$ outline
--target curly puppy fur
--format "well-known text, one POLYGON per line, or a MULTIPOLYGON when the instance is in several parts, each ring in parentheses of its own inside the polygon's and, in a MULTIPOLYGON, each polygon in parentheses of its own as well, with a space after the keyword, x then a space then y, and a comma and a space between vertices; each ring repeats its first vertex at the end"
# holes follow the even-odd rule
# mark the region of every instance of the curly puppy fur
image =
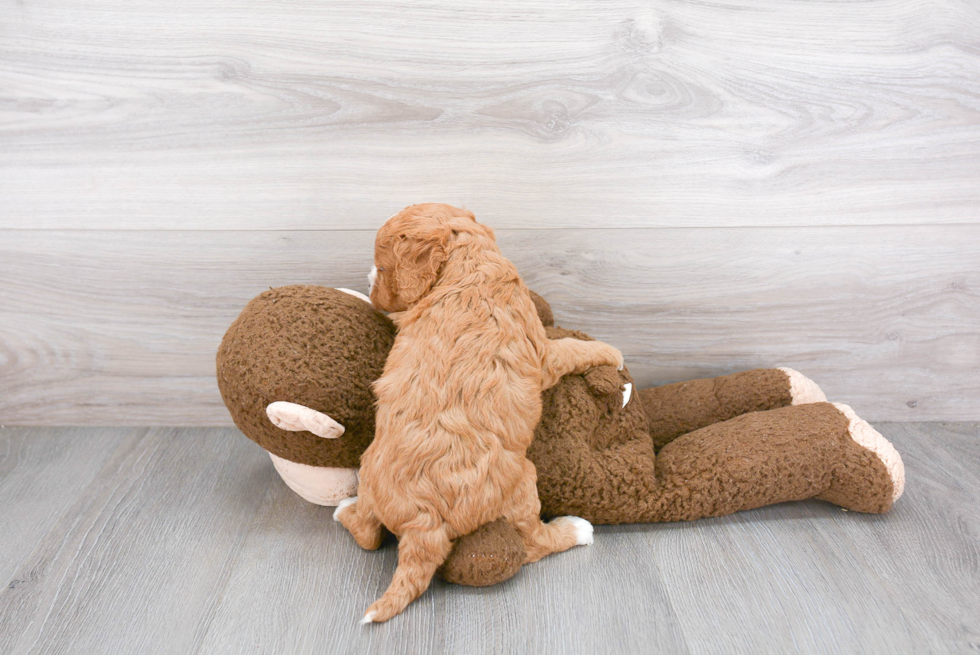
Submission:
POLYGON ((391 218, 377 234, 375 257, 377 276, 370 299, 379 310, 398 313, 398 332, 381 378, 373 385, 377 397, 376 436, 361 458, 359 498, 336 515, 363 548, 378 548, 382 525, 399 537, 399 562, 389 589, 368 610, 363 621, 384 621, 399 613, 428 587, 433 575, 448 555, 454 539, 503 517, 522 537, 528 562, 591 540, 591 524, 568 516, 545 525, 541 520, 535 468, 525 455, 542 411, 541 393, 568 374, 603 365, 622 366, 622 353, 604 343, 567 338, 549 342, 529 292, 513 264, 501 255, 491 229, 476 222, 472 213, 440 203, 411 206, 391 218))

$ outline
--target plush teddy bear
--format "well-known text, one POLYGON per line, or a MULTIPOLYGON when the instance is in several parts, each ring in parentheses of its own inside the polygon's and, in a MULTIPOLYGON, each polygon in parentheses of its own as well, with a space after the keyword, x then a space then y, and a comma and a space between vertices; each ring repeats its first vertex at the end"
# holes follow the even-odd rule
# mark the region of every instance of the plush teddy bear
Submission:
MULTIPOLYGON (((904 491, 904 466, 894 447, 846 405, 829 403, 815 383, 792 369, 764 369, 634 391, 629 371, 600 366, 581 375, 570 375, 544 393, 542 417, 527 455, 536 466, 543 515, 577 515, 599 524, 694 520, 786 501, 819 498, 853 511, 885 513, 904 491)), ((313 286, 291 286, 268 290, 250 302, 226 333, 217 355, 217 377, 222 396, 237 426, 269 453, 281 477, 294 491, 311 502, 330 506, 356 494, 358 458, 373 438, 374 410, 370 384, 379 377, 397 328, 358 292, 313 286)), ((523 544, 513 527, 499 520, 459 539, 439 574, 449 581, 472 585, 493 584, 514 575, 524 562, 523 544)), ((535 294, 535 303, 550 338, 591 338, 583 333, 554 327, 550 306, 535 294)))

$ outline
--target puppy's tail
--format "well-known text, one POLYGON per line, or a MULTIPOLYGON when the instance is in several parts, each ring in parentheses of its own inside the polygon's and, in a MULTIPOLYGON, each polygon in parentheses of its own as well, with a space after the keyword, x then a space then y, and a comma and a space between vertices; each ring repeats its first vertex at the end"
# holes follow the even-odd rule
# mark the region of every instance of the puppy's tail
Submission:
POLYGON ((437 569, 447 558, 451 549, 451 543, 446 533, 444 525, 432 530, 406 530, 399 539, 399 559, 391 584, 381 598, 369 607, 361 623, 384 622, 401 612, 427 589, 437 569))

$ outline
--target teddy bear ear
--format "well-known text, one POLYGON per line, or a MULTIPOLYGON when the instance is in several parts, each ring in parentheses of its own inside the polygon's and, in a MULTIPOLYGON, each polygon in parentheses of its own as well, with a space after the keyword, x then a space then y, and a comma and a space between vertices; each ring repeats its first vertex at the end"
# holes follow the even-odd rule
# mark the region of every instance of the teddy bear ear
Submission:
POLYGON ((326 414, 296 403, 278 401, 269 404, 265 410, 271 422, 281 429, 289 431, 308 431, 322 438, 335 439, 343 435, 345 431, 344 426, 326 414))

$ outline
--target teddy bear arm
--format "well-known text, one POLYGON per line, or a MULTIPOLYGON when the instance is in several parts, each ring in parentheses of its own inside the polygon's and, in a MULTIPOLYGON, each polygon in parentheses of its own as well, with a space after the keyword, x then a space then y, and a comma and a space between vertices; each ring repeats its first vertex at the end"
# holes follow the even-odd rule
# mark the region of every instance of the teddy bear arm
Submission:
POLYGON ((785 369, 756 369, 725 376, 680 382, 641 390, 637 392, 649 422, 649 429, 657 451, 683 434, 748 413, 788 406, 826 401, 826 397, 815 383, 796 371, 785 369))

